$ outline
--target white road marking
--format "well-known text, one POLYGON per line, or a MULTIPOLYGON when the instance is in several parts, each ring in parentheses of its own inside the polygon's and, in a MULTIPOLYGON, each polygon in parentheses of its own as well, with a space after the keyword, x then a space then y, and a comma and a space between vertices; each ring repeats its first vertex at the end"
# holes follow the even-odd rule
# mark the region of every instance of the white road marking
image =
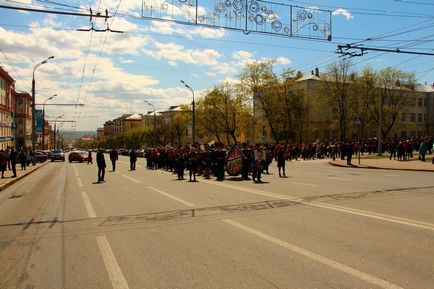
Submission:
POLYGON ((84 191, 81 192, 81 193, 84 203, 88 216, 88 217, 93 218, 97 217, 94 209, 86 192, 84 191))
POLYGON ((190 207, 194 207, 195 205, 189 202, 183 200, 177 197, 171 195, 160 190, 150 186, 148 188, 165 196, 175 200, 190 207))
POLYGON ((79 173, 78 172, 75 164, 74 163, 73 167, 76 177, 79 177, 79 173))
POLYGON ((387 174, 383 174, 383 176, 390 177, 400 177, 400 175, 387 174))
POLYGON ((384 280, 369 274, 363 272, 330 259, 294 245, 279 239, 271 236, 247 226, 237 222, 229 219, 225 219, 224 222, 263 239, 280 246, 285 248, 293 252, 320 263, 352 276, 370 283, 381 288, 388 289, 403 289, 403 288, 384 280))
POLYGON ((141 181, 137 180, 136 179, 126 175, 122 174, 122 176, 132 181, 137 183, 141 183, 141 181))
POLYGON ((83 187, 84 186, 80 177, 77 177, 78 186, 81 187, 83 187))
POLYGON ((294 184, 299 185, 310 186, 314 187, 318 187, 320 185, 307 183, 297 182, 291 182, 294 184))
POLYGON ((216 183, 209 181, 204 180, 203 182, 207 182, 211 184, 251 193, 275 198, 279 199, 283 199, 298 202, 302 204, 336 211, 370 218, 385 221, 418 228, 427 230, 434 231, 434 224, 430 223, 407 219, 402 218, 389 215, 381 214, 369 211, 365 211, 356 209, 328 204, 319 202, 315 203, 311 202, 307 202, 302 199, 294 197, 286 196, 274 193, 257 190, 248 188, 238 187, 237 186, 220 183, 216 183))
POLYGON ((113 287, 115 289, 130 289, 125 279, 116 259, 106 237, 107 236, 97 236, 96 238, 102 256, 113 287))
POLYGON ((354 180, 350 179, 337 177, 328 177, 326 178, 330 180, 334 180, 345 181, 351 182, 354 180))

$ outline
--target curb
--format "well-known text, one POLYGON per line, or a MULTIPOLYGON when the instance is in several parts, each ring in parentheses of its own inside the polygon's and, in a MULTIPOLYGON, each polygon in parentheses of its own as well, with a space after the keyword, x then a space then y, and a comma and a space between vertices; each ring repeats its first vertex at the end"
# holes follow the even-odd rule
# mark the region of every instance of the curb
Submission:
POLYGON ((9 181, 3 185, 0 185, 0 192, 3 191, 12 185, 16 183, 20 180, 22 179, 43 167, 50 162, 46 161, 38 167, 27 173, 15 178, 10 181, 9 181))
POLYGON ((371 166, 363 166, 354 165, 350 166, 342 164, 335 163, 332 161, 328 161, 329 165, 339 167, 349 168, 366 169, 372 169, 391 170, 409 171, 426 172, 434 172, 433 170, 421 169, 403 168, 390 168, 371 166))

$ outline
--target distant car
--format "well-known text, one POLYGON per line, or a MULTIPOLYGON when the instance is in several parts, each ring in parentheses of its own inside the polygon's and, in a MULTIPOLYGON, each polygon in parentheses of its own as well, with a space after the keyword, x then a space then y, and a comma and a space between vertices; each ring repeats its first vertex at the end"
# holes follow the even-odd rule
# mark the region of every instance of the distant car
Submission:
POLYGON ((47 155, 43 152, 40 152, 39 151, 35 152, 36 163, 37 162, 42 163, 48 160, 48 159, 47 155))
POLYGON ((59 150, 59 149, 57 150, 53 150, 51 154, 51 162, 55 162, 53 161, 57 160, 65 161, 65 158, 63 150, 59 150))
POLYGON ((137 157, 144 157, 145 153, 146 152, 142 149, 137 149, 136 152, 137 157))
POLYGON ((88 152, 82 151, 74 151, 70 153, 68 157, 68 161, 71 163, 72 162, 78 162, 82 163, 83 162, 87 162, 88 160, 88 152))

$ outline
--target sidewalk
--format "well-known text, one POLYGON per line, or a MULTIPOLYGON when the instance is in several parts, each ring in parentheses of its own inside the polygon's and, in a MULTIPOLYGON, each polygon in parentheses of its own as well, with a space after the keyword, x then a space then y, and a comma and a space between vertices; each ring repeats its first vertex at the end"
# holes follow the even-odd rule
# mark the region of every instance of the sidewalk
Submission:
POLYGON ((43 163, 37 163, 35 166, 31 165, 28 167, 26 167, 26 170, 21 170, 21 165, 17 163, 16 169, 17 167, 16 173, 17 171, 17 177, 15 178, 12 177, 13 174, 11 170, 9 170, 5 171, 4 176, 6 178, 0 178, 0 191, 4 190, 21 179, 32 173, 50 162, 51 161, 47 161, 43 163))
POLYGON ((329 164, 334 166, 343 167, 363 168, 372 169, 400 170, 419 171, 425 171, 434 172, 434 164, 431 163, 431 159, 425 162, 422 162, 416 159, 415 160, 405 161, 389 160, 389 158, 375 159, 368 159, 362 158, 360 166, 359 163, 358 158, 352 158, 352 166, 348 166, 346 160, 337 159, 334 161, 329 161, 329 164))

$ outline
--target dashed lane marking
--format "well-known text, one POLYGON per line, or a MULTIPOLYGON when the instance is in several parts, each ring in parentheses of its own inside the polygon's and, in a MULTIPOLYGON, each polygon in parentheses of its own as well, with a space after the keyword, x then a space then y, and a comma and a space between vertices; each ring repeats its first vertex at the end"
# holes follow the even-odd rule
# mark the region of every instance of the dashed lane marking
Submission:
POLYGON ((204 180, 203 182, 215 185, 233 189, 260 195, 297 202, 302 204, 321 208, 345 213, 380 220, 399 224, 418 228, 427 230, 434 231, 434 224, 425 222, 402 218, 384 214, 377 213, 369 211, 360 210, 347 207, 338 206, 319 202, 317 203, 309 202, 299 198, 287 196, 269 192, 235 186, 222 183, 217 183, 209 181, 204 180))
POLYGON ((77 177, 78 186, 81 187, 83 187, 84 186, 82 181, 80 177, 77 177))
POLYGON ((318 187, 320 185, 307 183, 297 182, 291 182, 294 184, 299 185, 310 186, 314 187, 318 187))
POLYGON ((328 258, 307 250, 294 245, 287 242, 266 234, 257 230, 237 222, 229 219, 225 219, 224 222, 237 228, 270 242, 317 262, 330 267, 347 274, 367 282, 384 289, 403 289, 403 288, 394 284, 379 278, 343 264, 328 258))
POLYGON ((86 192, 84 191, 81 192, 81 193, 84 203, 88 216, 88 217, 92 218, 96 218, 96 214, 94 209, 86 192))
POLYGON ((96 238, 102 256, 108 273, 113 287, 115 289, 129 289, 129 287, 120 268, 111 248, 106 237, 107 236, 97 236, 96 238))
POLYGON ((122 176, 136 183, 141 183, 141 181, 137 180, 136 179, 126 175, 122 174, 122 176))
POLYGON ((162 191, 153 187, 149 186, 148 188, 167 197, 177 201, 190 207, 194 207, 195 205, 189 202, 183 200, 179 198, 162 191))

